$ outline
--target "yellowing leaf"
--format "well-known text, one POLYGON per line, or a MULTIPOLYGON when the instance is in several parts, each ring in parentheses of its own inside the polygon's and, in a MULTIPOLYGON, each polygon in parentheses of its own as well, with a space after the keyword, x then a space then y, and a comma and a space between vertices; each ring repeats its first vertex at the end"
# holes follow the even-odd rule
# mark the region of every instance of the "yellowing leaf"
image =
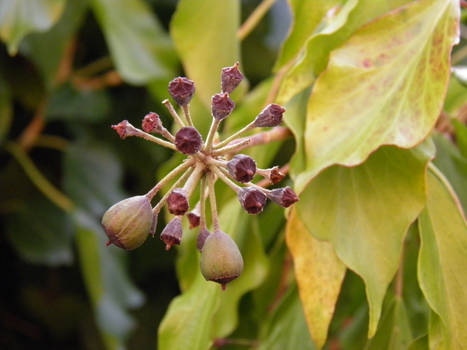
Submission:
POLYGON ((390 144, 405 148, 412 147, 424 139, 432 128, 442 107, 450 70, 449 59, 452 45, 458 41, 458 26, 459 4, 452 0, 420 0, 400 8, 368 24, 355 33, 346 44, 332 53, 328 67, 316 82, 309 102, 305 136, 305 147, 308 163, 308 172, 299 178, 298 190, 302 191, 309 179, 321 170, 333 164, 354 165, 361 163, 372 152, 382 145, 390 144))
POLYGON ((298 212, 307 229, 318 239, 330 240, 338 256, 343 263, 362 277, 366 286, 366 292, 369 305, 369 336, 374 335, 380 315, 382 303, 386 290, 398 267, 403 240, 409 226, 417 217, 425 204, 425 166, 433 151, 432 144, 422 144, 419 148, 412 150, 403 150, 393 147, 383 147, 371 155, 366 162, 357 167, 349 168, 334 166, 325 170, 313 180, 302 194, 297 206, 298 212))
POLYGON ((467 226, 462 214, 457 200, 446 186, 446 180, 438 173, 429 172, 427 186, 428 191, 427 204, 419 219, 421 246, 419 255, 418 274, 419 283, 429 305, 436 313, 439 318, 433 316, 430 321, 429 342, 432 349, 460 350, 465 348, 467 341, 466 317, 467 313, 467 275, 466 271, 467 263, 467 226), (435 346, 436 341, 445 344, 439 347, 435 346))
POLYGON ((318 348, 321 348, 325 343, 329 326, 345 273, 345 267, 335 254, 334 249, 329 242, 319 241, 311 235, 301 221, 293 208, 289 216, 286 231, 286 236, 287 244, 293 257, 295 274, 303 307, 311 337, 318 348))

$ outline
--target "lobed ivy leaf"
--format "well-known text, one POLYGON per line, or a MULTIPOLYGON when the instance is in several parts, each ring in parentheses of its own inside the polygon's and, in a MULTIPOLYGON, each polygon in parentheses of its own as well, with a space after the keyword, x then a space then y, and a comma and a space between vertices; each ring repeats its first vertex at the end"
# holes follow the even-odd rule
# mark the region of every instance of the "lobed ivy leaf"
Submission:
POLYGON ((430 349, 462 349, 467 343, 467 330, 465 326, 465 316, 467 312, 467 292, 465 288, 467 284, 467 275, 464 270, 467 265, 467 225, 456 197, 450 186, 437 170, 428 172, 427 187, 427 204, 419 218, 419 226, 421 242, 418 264, 418 278, 420 286, 430 307, 434 311, 430 317, 429 339, 430 349))
POLYGON ((91 0, 92 9, 103 31, 118 71, 125 81, 134 84, 143 84, 149 81, 160 78, 172 78, 176 65, 176 57, 170 40, 155 16, 151 12, 149 7, 143 0, 91 0))
POLYGON ((240 2, 236 0, 219 1, 215 0, 180 0, 170 26, 171 35, 188 77, 195 81, 197 95, 204 106, 210 110, 211 96, 221 90, 220 74, 222 67, 230 66, 240 59, 239 42, 236 36, 236 32, 240 21, 240 2))
POLYGON ((319 241, 311 235, 296 213, 295 209, 292 209, 289 215, 286 230, 286 241, 294 261, 294 269, 300 297, 311 336, 317 348, 321 349, 324 345, 326 341, 329 326, 334 312, 335 306, 345 274, 345 266, 336 255, 332 246, 329 242, 319 241))
POLYGON ((359 30, 343 46, 332 53, 328 68, 315 83, 309 102, 305 134, 305 149, 308 162, 307 171, 297 179, 297 188, 299 192, 303 191, 308 181, 321 170, 335 163, 349 166, 359 164, 381 145, 390 144, 405 148, 413 147, 425 138, 434 125, 442 106, 450 71, 449 60, 452 45, 458 41, 458 24, 459 6, 455 1, 439 0, 424 0, 411 3, 379 18, 359 30))
POLYGON ((65 6, 65 0, 3 0, 0 4, 0 37, 7 45, 8 51, 10 55, 16 55, 20 41, 28 34, 35 31, 44 31, 50 28, 60 17, 65 6))
POLYGON ((386 289, 396 272, 399 262, 403 240, 410 225, 418 216, 425 203, 425 167, 433 152, 432 143, 426 143, 413 150, 403 150, 393 147, 383 147, 371 155, 366 162, 357 167, 349 168, 334 166, 327 169, 315 178, 301 195, 301 199, 296 205, 300 218, 308 230, 318 239, 330 241, 340 259, 344 264, 362 277, 365 283, 370 315, 369 324, 369 338, 375 334, 386 289))

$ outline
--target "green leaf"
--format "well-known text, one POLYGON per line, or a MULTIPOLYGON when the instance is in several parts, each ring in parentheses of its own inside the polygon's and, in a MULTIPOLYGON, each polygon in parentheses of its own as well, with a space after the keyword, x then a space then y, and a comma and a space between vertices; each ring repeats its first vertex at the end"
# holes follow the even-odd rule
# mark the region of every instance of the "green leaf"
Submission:
POLYGON ((83 211, 76 211, 74 217, 77 227, 76 241, 84 282, 95 312, 96 322, 101 333, 107 349, 123 349, 124 342, 135 325, 133 319, 126 309, 140 307, 144 301, 144 297, 138 289, 132 284, 125 271, 124 260, 124 251, 114 246, 106 247, 107 238, 99 224, 89 215, 83 211))
POLYGON ((308 162, 308 172, 299 177, 297 186, 300 193, 312 176, 332 164, 353 165, 359 164, 381 145, 391 144, 408 149, 421 142, 432 128, 439 114, 449 77, 449 60, 451 48, 458 40, 458 21, 459 6, 455 1, 437 0, 421 0, 393 11, 363 27, 345 44, 333 52, 327 69, 316 82, 309 102, 305 138, 305 149, 308 162))
POLYGON ((187 76, 195 81, 197 94, 203 104, 210 110, 211 96, 220 91, 220 75, 222 67, 230 66, 240 59, 239 44, 236 34, 240 20, 240 4, 238 0, 228 0, 224 1, 212 0, 180 0, 170 26, 171 35, 174 41, 177 50, 182 60, 187 76))
POLYGON ((74 231, 72 223, 67 215, 51 202, 43 197, 33 198, 28 199, 22 206, 20 210, 9 217, 6 228, 6 234, 8 239, 13 246, 24 260, 36 264, 43 264, 51 266, 69 265, 73 262, 72 239, 74 231))
POLYGON ((413 150, 403 150, 393 147, 383 147, 371 155, 365 163, 353 168, 334 166, 325 170, 313 180, 302 194, 297 206, 298 212, 307 229, 317 238, 331 241, 340 260, 364 279, 370 311, 369 332, 370 337, 375 333, 385 292, 398 267, 403 240, 409 226, 417 217, 425 203, 425 167, 434 150, 431 143, 426 143, 413 150))
POLYGON ((286 233, 287 244, 293 257, 295 274, 304 311, 311 336, 318 349, 322 348, 326 341, 329 326, 334 312, 335 306, 345 274, 345 266, 337 257, 332 246, 329 242, 319 241, 310 234, 296 213, 293 208, 289 215, 287 224, 286 233))
POLYGON ((294 18, 291 30, 287 38, 284 43, 274 68, 276 71, 293 59, 300 53, 310 36, 312 36, 321 27, 325 27, 328 20, 326 17, 327 13, 332 9, 335 11, 339 11, 341 0, 291 0, 290 3, 291 10, 294 18))
POLYGON ((115 62, 118 71, 125 81, 135 84, 143 84, 151 80, 161 78, 171 78, 175 69, 176 60, 170 40, 145 2, 141 0, 91 0, 92 8, 103 31, 112 56, 115 62))
POLYGON ((451 142, 441 134, 436 134, 432 137, 435 142, 437 151, 436 153, 436 157, 433 162, 442 172, 447 177, 460 201, 465 212, 467 212, 467 160, 451 142))
POLYGON ((454 194, 446 181, 437 169, 428 173, 427 188, 427 204, 419 219, 419 225, 421 241, 421 246, 419 255, 418 278, 421 288, 429 305, 437 313, 430 320, 430 327, 429 336, 430 348, 455 349, 462 349, 467 343, 467 329, 465 325, 465 316, 467 312, 467 275, 464 270, 467 265, 467 226, 454 194), (434 347, 437 341, 445 342, 444 347, 434 347))
POLYGON ((32 32, 37 31, 44 31, 50 28, 58 19, 61 15, 65 5, 65 0, 3 0, 0 4, 0 37, 7 45, 9 54, 14 56, 17 52, 18 46, 23 37, 32 32))
POLYGON ((467 87, 461 84, 458 79, 457 80, 454 75, 450 80, 444 104, 444 109, 447 113, 452 114, 456 114, 460 108, 464 105, 467 98, 467 87))
POLYGON ((91 91, 87 90, 76 90, 72 85, 66 84, 59 87, 49 95, 49 100, 46 109, 45 118, 48 120, 60 120, 83 121, 87 121, 92 122, 101 120, 107 116, 110 111, 111 103, 108 92, 104 90, 91 91))
POLYGON ((10 91, 6 82, 2 79, 0 82, 0 114, 3 118, 0 118, 0 143, 2 143, 6 137, 10 129, 11 124, 13 115, 12 100, 10 91))
POLYGON ((276 350, 291 349, 314 350, 316 349, 309 334, 305 318, 299 297, 297 292, 297 288, 294 285, 287 293, 280 304, 269 319, 264 324, 264 332, 259 340, 260 344, 258 350, 276 350))
POLYGON ((460 152, 466 159, 467 157, 467 126, 458 120, 456 119, 452 119, 451 121, 453 125, 455 130, 456 142, 460 152))
POLYGON ((407 349, 408 350, 427 350, 429 349, 428 344, 428 336, 426 335, 419 337, 412 342, 407 349))
POLYGON ((209 349, 212 343, 211 324, 213 315, 217 309, 219 302, 221 290, 218 285, 211 282, 206 282, 199 271, 189 289, 172 301, 166 314, 159 327, 158 348, 166 350, 205 350, 209 349))
POLYGON ((83 21, 88 5, 88 0, 72 1, 67 1, 63 14, 55 25, 46 32, 33 33, 25 38, 22 42, 19 48, 20 52, 36 64, 48 88, 54 85, 62 58, 67 46, 72 44, 71 39, 83 21))
POLYGON ((381 323, 374 337, 370 340, 365 349, 368 350, 379 350, 383 349, 388 350, 395 350, 406 349, 412 339, 412 334, 411 334, 407 311, 403 301, 400 297, 395 296, 391 296, 386 304, 386 306, 382 316, 381 323))
POLYGON ((122 173, 119 162, 114 153, 102 146, 88 141, 74 144, 67 148, 65 155, 64 164, 65 171, 64 186, 66 192, 77 206, 93 214, 100 215, 113 204, 125 198, 120 188, 122 173))

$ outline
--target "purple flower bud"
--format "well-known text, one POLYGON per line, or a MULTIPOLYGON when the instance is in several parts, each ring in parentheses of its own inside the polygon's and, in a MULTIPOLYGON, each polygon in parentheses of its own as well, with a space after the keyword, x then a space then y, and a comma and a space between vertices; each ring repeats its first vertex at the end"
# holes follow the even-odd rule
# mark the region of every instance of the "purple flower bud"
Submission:
POLYGON ((276 166, 270 169, 269 177, 269 181, 273 184, 275 184, 281 181, 282 181, 285 176, 283 173, 281 173, 278 166, 276 166))
POLYGON ((121 139, 125 139, 128 135, 129 137, 132 129, 131 126, 131 124, 126 120, 124 120, 119 123, 111 126, 113 130, 114 129, 117 132, 121 139))
POLYGON ((176 102, 178 104, 182 106, 188 104, 192 98, 193 94, 194 94, 195 90, 194 82, 185 77, 177 77, 170 82, 168 88, 169 93, 176 102))
POLYGON ((198 203, 194 209, 187 214, 186 215, 190 224, 190 229, 192 229, 199 226, 200 220, 201 222, 200 211, 200 205, 198 201, 198 203))
POLYGON ((153 112, 149 112, 143 119, 142 124, 142 128, 145 132, 150 133, 155 132, 159 133, 163 128, 163 127, 162 123, 158 114, 153 112))
POLYGON ((169 222, 161 233, 160 237, 162 241, 166 244, 166 250, 170 250, 172 245, 178 245, 181 243, 182 235, 183 231, 181 217, 175 217, 169 222))
POLYGON ((243 208, 250 214, 258 214, 262 212, 267 200, 266 195, 261 191, 255 188, 251 187, 243 187, 238 193, 238 198, 243 208))
POLYGON ((203 247, 206 240, 210 234, 210 232, 206 229, 201 229, 198 235, 197 240, 197 248, 200 252, 201 251, 203 247))
POLYGON ((233 157, 227 164, 228 169, 231 176, 236 180, 243 183, 246 183, 252 180, 256 172, 256 164, 254 160, 250 157, 246 155, 242 154, 238 154, 233 157))
POLYGON ((238 68, 239 66, 239 62, 237 62, 231 67, 226 67, 222 69, 221 77, 222 87, 222 91, 225 92, 230 93, 240 84, 244 77, 242 73, 240 72, 238 68))
POLYGON ((221 120, 225 118, 230 115, 235 107, 235 103, 231 100, 228 93, 220 93, 222 94, 217 94, 212 97, 212 113, 213 117, 219 120, 221 120))
POLYGON ((290 206, 299 200, 299 199, 295 192, 289 187, 284 187, 286 188, 282 188, 274 189, 268 192, 268 198, 274 202, 285 208, 289 207, 290 206))
POLYGON ((184 215, 189 208, 189 204, 188 199, 186 195, 186 191, 182 188, 175 188, 170 194, 167 199, 167 201, 168 209, 171 214, 178 215, 184 215))
POLYGON ((193 127, 183 127, 176 133, 175 138, 175 143, 177 150, 185 154, 193 154, 197 152, 201 149, 202 143, 202 138, 199 132, 193 127))
POLYGON ((271 127, 278 126, 282 121, 282 117, 285 110, 282 106, 275 104, 270 104, 265 107, 259 115, 255 118, 254 125, 257 127, 271 127))

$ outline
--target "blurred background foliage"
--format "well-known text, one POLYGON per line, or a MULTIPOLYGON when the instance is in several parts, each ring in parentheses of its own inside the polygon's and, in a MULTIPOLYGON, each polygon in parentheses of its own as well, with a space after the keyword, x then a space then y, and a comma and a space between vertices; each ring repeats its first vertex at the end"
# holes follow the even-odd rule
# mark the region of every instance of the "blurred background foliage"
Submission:
MULTIPOLYGON (((136 139, 120 140, 109 126, 126 118, 136 126, 148 111, 158 112, 167 126, 172 122, 160 102, 167 97, 167 84, 174 76, 186 74, 197 83, 197 96, 192 103, 195 122, 205 133, 211 120, 208 111, 210 96, 219 89, 219 69, 240 60, 248 82, 233 95, 239 106, 224 127, 224 131, 236 130, 260 111, 274 85, 273 76, 297 51, 292 45, 280 56, 281 46, 293 21, 288 1, 276 0, 266 15, 241 43, 235 40, 237 28, 259 4, 260 0, 207 0, 0 0, 0 119, 0 189, 2 298, 0 312, 0 347, 7 349, 43 348, 54 349, 156 349, 190 349, 194 338, 200 348, 217 338, 216 345, 228 349, 316 349, 310 337, 291 268, 293 263, 285 244, 283 209, 269 205, 260 217, 247 216, 228 192, 219 188, 222 228, 233 235, 242 250, 246 267, 242 277, 220 297, 219 287, 205 282, 199 274, 194 230, 187 233, 178 252, 166 252, 159 239, 149 239, 142 247, 128 254, 115 247, 105 247, 106 238, 99 223, 104 210, 125 197, 144 193, 176 163, 170 151, 136 139), (183 297, 169 303, 184 290, 183 297)), ((419 242, 417 225, 412 225, 405 243, 404 284, 404 307, 391 290, 385 298, 380 328, 373 339, 367 343, 368 311, 363 281, 350 270, 346 272, 326 344, 327 349, 385 349, 387 343, 407 344, 416 338, 411 349, 426 349, 428 321, 430 310, 415 279, 419 242), (398 331, 410 328, 410 334, 398 331)), ((455 68, 435 139, 438 155, 435 162, 453 185, 466 209, 467 137, 466 129, 467 75, 462 65, 466 61, 465 30, 462 26, 462 42, 454 51, 455 68)), ((261 167, 287 163, 296 148, 293 140, 261 146, 250 151, 261 167)), ((290 126, 304 115, 309 89, 296 96, 289 105, 290 126)), ((358 1, 332 1, 324 7, 344 3, 352 10, 358 1)), ((292 162, 300 169, 300 151, 292 162)))

